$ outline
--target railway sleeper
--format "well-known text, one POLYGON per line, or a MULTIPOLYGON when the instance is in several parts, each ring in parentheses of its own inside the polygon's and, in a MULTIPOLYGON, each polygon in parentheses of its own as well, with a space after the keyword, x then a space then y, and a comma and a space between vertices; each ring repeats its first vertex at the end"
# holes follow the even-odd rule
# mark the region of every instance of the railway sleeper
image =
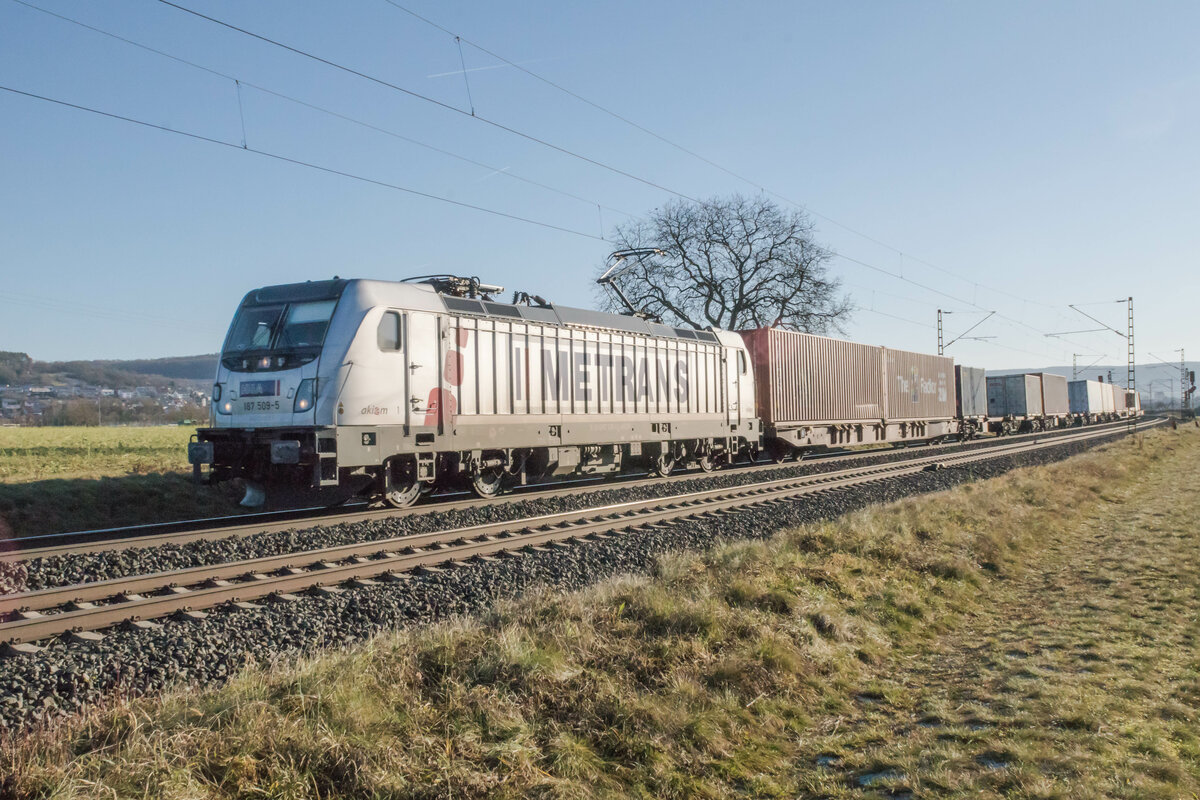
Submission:
POLYGON ((124 630, 154 630, 162 628, 162 624, 148 620, 144 620, 135 616, 123 621, 117 628, 124 630))

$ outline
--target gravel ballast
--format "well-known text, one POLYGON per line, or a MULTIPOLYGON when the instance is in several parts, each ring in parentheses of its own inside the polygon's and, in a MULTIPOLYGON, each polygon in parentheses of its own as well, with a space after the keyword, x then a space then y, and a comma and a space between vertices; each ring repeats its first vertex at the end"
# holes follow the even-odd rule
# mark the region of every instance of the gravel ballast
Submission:
POLYGON ((539 584, 563 591, 574 590, 615 575, 648 573, 661 553, 709 547, 720 540, 761 539, 785 528, 834 517, 870 505, 950 488, 961 483, 993 477, 1015 468, 1057 461, 1124 434, 1116 433, 1104 439, 1072 443, 955 468, 930 471, 727 515, 715 520, 695 519, 597 542, 413 576, 405 582, 349 589, 331 596, 310 596, 253 610, 214 611, 200 621, 165 621, 162 628, 115 630, 98 642, 50 642, 43 653, 14 656, 0 661, 0 727, 16 732, 77 711, 110 697, 140 696, 174 686, 219 684, 244 667, 360 642, 381 631, 480 612, 500 598, 512 598, 539 584))
POLYGON ((684 480, 635 486, 580 487, 574 492, 461 509, 440 511, 433 505, 424 513, 292 530, 91 553, 67 554, 26 560, 0 569, 0 592, 29 591, 79 583, 176 570, 430 532, 573 511, 601 505, 662 497, 693 491, 739 486, 773 479, 807 475, 989 447, 1020 440, 984 440, 949 447, 888 450, 855 458, 811 461, 764 469, 725 471, 684 480))

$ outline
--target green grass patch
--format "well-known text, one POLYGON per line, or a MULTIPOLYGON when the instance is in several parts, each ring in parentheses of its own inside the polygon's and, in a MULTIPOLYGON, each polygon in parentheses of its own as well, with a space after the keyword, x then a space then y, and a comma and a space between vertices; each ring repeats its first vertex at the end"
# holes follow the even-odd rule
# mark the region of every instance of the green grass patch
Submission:
POLYGON ((186 458, 187 442, 196 429, 182 426, 156 426, 152 427, 0 427, 0 483, 11 484, 57 479, 113 477, 191 471, 186 458))
POLYGON ((789 531, 762 543, 739 543, 661 559, 654 576, 617 579, 569 596, 537 592, 478 617, 386 635, 351 651, 242 675, 222 689, 123 703, 10 744, 0 752, 3 792, 14 797, 727 797, 863 796, 1186 797, 1200 786, 1197 554, 1200 528, 1193 515, 1200 486, 1177 478, 1200 467, 1200 435, 1183 431, 1150 434, 1063 462, 789 531))

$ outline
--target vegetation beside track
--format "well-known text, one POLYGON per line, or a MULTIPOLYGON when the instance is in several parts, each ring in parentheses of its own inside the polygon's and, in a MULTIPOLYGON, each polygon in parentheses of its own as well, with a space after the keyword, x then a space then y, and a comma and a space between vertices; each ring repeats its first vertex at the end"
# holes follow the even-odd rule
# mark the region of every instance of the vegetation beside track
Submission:
POLYGON ((653 578, 626 578, 569 596, 534 596, 503 605, 487 617, 382 637, 352 652, 244 676, 220 690, 117 705, 0 749, 1 792, 17 796, 512 796, 875 796, 1190 797, 1200 784, 1199 558, 1200 432, 1183 429, 1139 435, 1067 461, 789 531, 765 543, 742 543, 663 560, 653 578))
POLYGON ((186 445, 194 428, 174 426, 150 427, 0 427, 0 536, 23 536, 102 527, 110 527, 233 513, 237 505, 227 493, 191 486, 191 469, 186 460, 186 445))

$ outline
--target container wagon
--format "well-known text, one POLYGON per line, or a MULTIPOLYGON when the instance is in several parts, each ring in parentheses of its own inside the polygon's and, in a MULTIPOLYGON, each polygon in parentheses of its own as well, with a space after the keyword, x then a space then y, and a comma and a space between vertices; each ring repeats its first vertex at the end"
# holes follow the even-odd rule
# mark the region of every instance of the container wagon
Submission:
POLYGON ((978 433, 987 429, 988 411, 986 369, 955 365, 956 414, 958 421, 960 439, 971 439, 978 433))
POLYGON ((957 433, 956 402, 951 359, 772 328, 741 331, 753 365, 757 413, 763 424, 764 443, 770 456, 779 460, 809 448, 937 439, 957 433))
POLYGON ((1003 435, 1040 429, 1043 415, 1041 375, 1036 373, 987 377, 987 394, 989 414, 989 430, 999 435, 1003 435))
POLYGON ((1091 424, 1111 420, 1115 414, 1113 393, 1107 384, 1091 380, 1075 380, 1068 383, 1070 412, 1075 421, 1081 424, 1091 424))
POLYGON ((1042 424, 1044 428, 1062 427, 1070 422, 1070 410, 1068 381, 1066 377, 1058 374, 1042 372, 1038 374, 1041 382, 1042 398, 1042 424))
POLYGON ((1110 382, 1107 386, 1112 399, 1115 418, 1123 418, 1127 416, 1124 390, 1115 384, 1110 382))

